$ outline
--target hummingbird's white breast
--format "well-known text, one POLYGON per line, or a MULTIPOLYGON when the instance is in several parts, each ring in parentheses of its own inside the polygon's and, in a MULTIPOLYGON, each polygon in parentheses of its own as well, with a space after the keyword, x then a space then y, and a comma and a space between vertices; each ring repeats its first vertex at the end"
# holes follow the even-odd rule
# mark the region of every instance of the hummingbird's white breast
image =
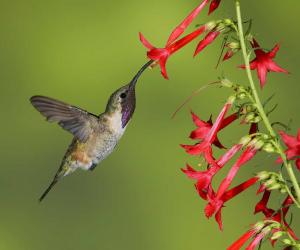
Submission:
POLYGON ((119 111, 115 112, 114 113, 114 114, 110 116, 108 116, 108 121, 109 127, 112 131, 117 137, 121 137, 125 131, 126 127, 126 125, 123 129, 122 124, 122 113, 119 111))

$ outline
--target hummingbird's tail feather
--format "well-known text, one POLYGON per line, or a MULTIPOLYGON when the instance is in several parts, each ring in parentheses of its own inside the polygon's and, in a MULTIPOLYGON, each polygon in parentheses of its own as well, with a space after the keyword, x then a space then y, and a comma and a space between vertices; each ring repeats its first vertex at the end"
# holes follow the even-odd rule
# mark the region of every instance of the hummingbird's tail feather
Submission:
POLYGON ((58 181, 58 178, 55 177, 51 183, 41 196, 39 199, 39 202, 43 202, 42 201, 46 196, 49 192, 54 186, 58 181))

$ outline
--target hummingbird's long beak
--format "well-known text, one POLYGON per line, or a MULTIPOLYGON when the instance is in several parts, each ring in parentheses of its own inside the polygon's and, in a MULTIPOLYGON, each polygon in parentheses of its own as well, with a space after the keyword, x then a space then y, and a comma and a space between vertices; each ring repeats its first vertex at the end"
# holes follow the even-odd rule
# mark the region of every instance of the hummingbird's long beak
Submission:
POLYGON ((138 80, 141 75, 154 61, 155 60, 152 60, 148 61, 145 65, 144 64, 134 77, 129 84, 130 86, 130 88, 135 88, 135 86, 138 80))

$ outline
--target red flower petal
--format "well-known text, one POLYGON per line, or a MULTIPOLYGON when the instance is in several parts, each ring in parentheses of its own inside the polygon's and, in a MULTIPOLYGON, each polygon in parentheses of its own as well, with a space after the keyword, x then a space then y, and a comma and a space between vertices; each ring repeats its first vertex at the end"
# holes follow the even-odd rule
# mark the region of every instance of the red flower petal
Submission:
MULTIPOLYGON (((260 81, 261 88, 263 88, 266 82, 266 79, 267 73, 271 71, 276 72, 288 73, 288 71, 287 71, 276 64, 273 60, 273 59, 276 55, 279 49, 279 45, 277 43, 275 46, 272 50, 271 52, 264 52, 260 47, 258 43, 254 38, 251 44, 251 45, 254 50, 256 57, 255 59, 251 61, 250 66, 251 70, 257 69, 257 74, 260 81)), ((244 64, 243 66, 242 64, 241 68, 245 68, 244 64)))
POLYGON ((141 32, 139 32, 139 36, 140 40, 145 47, 151 50, 152 49, 155 47, 145 38, 141 32))
POLYGON ((194 53, 194 57, 199 53, 206 47, 210 44, 217 38, 220 33, 219 31, 213 31, 209 32, 203 40, 201 40, 197 46, 197 47, 194 53))
POLYGON ((225 118, 222 122, 220 128, 220 130, 228 126, 229 125, 238 118, 238 113, 236 113, 238 112, 234 113, 225 118))
POLYGON ((266 235, 264 233, 260 233, 256 235, 255 235, 254 239, 251 242, 246 248, 246 250, 255 250, 256 246, 260 245, 259 244, 266 235))
POLYGON ((199 127, 206 126, 208 126, 208 123, 200 119, 196 114, 191 111, 192 119, 195 125, 199 127))
POLYGON ((216 196, 220 198, 226 191, 229 187, 232 182, 233 179, 242 165, 243 165, 254 157, 257 151, 256 149, 248 147, 242 154, 235 163, 232 167, 227 175, 223 180, 220 185, 216 196))
POLYGON ((208 12, 209 15, 217 9, 221 1, 222 0, 212 0, 211 5, 210 3, 209 14, 208 12))
POLYGON ((267 69, 264 64, 260 64, 262 63, 258 64, 257 69, 257 74, 260 81, 260 85, 262 89, 263 88, 265 84, 266 80, 267 73, 267 69))
POLYGON ((181 22, 171 33, 166 44, 166 46, 168 46, 176 40, 185 30, 196 17, 200 12, 208 3, 211 0, 205 0, 197 7, 181 22))
POLYGON ((270 217, 275 212, 274 210, 267 207, 267 204, 269 200, 271 192, 267 190, 265 190, 262 198, 257 204, 255 208, 255 210, 254 214, 261 212, 267 217, 270 217))
POLYGON ((240 250, 245 243, 256 233, 252 230, 247 231, 245 234, 244 234, 236 241, 229 247, 228 246, 227 250, 240 250))
MULTIPOLYGON (((289 135, 282 131, 279 131, 280 134, 282 139, 288 148, 285 152, 286 155, 288 160, 295 160, 296 166, 299 171, 300 169, 300 158, 299 160, 300 154, 300 138, 299 133, 300 129, 299 128, 297 136, 294 137, 294 136, 289 135)), ((280 158, 279 158, 275 161, 278 163, 282 163, 282 159, 280 158)))
POLYGON ((226 192, 223 196, 223 200, 224 202, 228 201, 236 196, 256 183, 259 179, 256 177, 252 177, 246 181, 227 191, 226 192))
POLYGON ((279 50, 280 46, 279 44, 276 44, 272 50, 272 51, 268 53, 268 54, 270 58, 274 58, 279 50))
POLYGON ((231 159, 242 147, 242 145, 241 144, 237 144, 235 145, 223 155, 220 158, 217 162, 219 166, 224 166, 230 159, 231 161, 231 159))
POLYGON ((225 61, 231 58, 234 54, 233 50, 229 49, 229 51, 228 49, 223 58, 223 61, 225 61))
POLYGON ((190 42, 196 38, 200 35, 206 30, 206 26, 204 25, 194 31, 175 42, 166 47, 168 51, 172 54, 190 42))

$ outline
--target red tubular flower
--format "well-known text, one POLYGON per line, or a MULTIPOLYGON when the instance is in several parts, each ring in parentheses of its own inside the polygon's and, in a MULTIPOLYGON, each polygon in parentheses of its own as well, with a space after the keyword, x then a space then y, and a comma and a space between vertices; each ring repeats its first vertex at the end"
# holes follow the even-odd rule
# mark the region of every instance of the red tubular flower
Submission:
POLYGON ((213 12, 218 8, 221 1, 222 0, 212 0, 212 1, 209 8, 209 15, 213 12))
POLYGON ((203 154, 208 164, 216 165, 216 163, 212 155, 212 149, 211 147, 213 143, 216 140, 218 131, 220 130, 225 115, 230 107, 231 107, 232 103, 226 103, 216 120, 216 121, 211 128, 203 138, 201 142, 195 145, 181 145, 186 151, 188 153, 192 155, 199 155, 203 154))
POLYGON ((146 39, 141 33, 139 34, 140 38, 140 40, 146 48, 150 49, 147 53, 148 58, 159 62, 161 68, 161 72, 165 79, 169 79, 168 78, 166 70, 166 64, 167 60, 170 56, 171 55, 184 46, 189 43, 200 35, 206 30, 206 26, 201 26, 201 27, 177 41, 172 44, 168 45, 164 48, 157 48, 155 47, 148 41, 146 39))
POLYGON ((251 229, 251 230, 248 231, 244 234, 236 241, 229 247, 228 246, 227 250, 240 250, 243 245, 254 235, 255 235, 255 231, 251 229))
POLYGON ((187 164, 186 169, 182 169, 182 170, 189 178, 197 180, 197 182, 195 185, 196 189, 198 193, 202 199, 207 200, 207 195, 210 189, 212 189, 211 185, 212 179, 216 174, 233 156, 240 150, 242 146, 241 144, 236 144, 238 145, 235 145, 222 156, 220 158, 217 162, 218 167, 214 166, 211 166, 210 168, 205 171, 197 171, 187 164))
POLYGON ((267 233, 262 230, 263 231, 255 235, 253 239, 250 243, 246 248, 246 250, 253 250, 259 245, 262 240, 263 239, 264 239, 267 234, 267 233))
MULTIPOLYGON (((190 138, 193 139, 197 139, 202 140, 212 127, 213 125, 211 118, 206 122, 200 119, 197 115, 192 112, 191 111, 193 121, 194 123, 198 128, 192 131, 190 135, 190 138)), ((220 130, 226 127, 238 118, 238 113, 233 113, 233 114, 225 118, 224 119, 221 124, 220 129, 220 130)), ((224 148, 224 147, 220 142, 217 136, 215 140, 213 143, 213 144, 219 148, 224 148)))
MULTIPOLYGON (((289 135, 282 131, 279 132, 281 136, 282 139, 288 148, 285 152, 288 160, 294 160, 295 158, 296 167, 297 165, 298 170, 300 170, 300 129, 298 129, 298 132, 297 137, 292 137, 294 136, 289 135)), ((280 158, 276 160, 278 163, 282 163, 282 159, 280 158)))
POLYGON ((180 36, 191 23, 201 11, 209 2, 211 0, 205 0, 198 6, 184 19, 171 33, 166 44, 166 46, 168 46, 172 43, 178 38, 180 37, 180 36))
POLYGON ((243 165, 252 159, 255 155, 257 151, 255 148, 249 147, 242 153, 242 154, 235 163, 232 167, 227 175, 223 180, 220 185, 217 194, 217 198, 218 198, 222 197, 231 184, 233 179, 242 165, 243 165))
POLYGON ((267 217, 270 217, 275 212, 274 210, 267 207, 267 203, 268 203, 270 197, 271 191, 265 189, 262 199, 258 202, 255 208, 255 210, 254 214, 261 212, 267 217))
MULTIPOLYGON (((155 48, 140 32, 140 40, 143 44, 148 50, 147 55, 151 60, 158 61, 160 65, 162 75, 166 79, 168 79, 166 68, 166 63, 168 58, 174 53, 180 49, 206 31, 210 31, 204 39, 198 44, 195 54, 196 55, 208 45, 213 42, 220 33, 219 31, 211 31, 215 25, 214 23, 210 23, 202 26, 179 40, 177 40, 196 17, 200 12, 211 0, 204 0, 201 4, 192 11, 177 27, 172 31, 164 48, 155 48)), ((211 3, 210 8, 211 11, 215 10, 219 5, 220 1, 213 0, 211 3)))
POLYGON ((147 56, 151 59, 159 62, 162 74, 165 79, 168 79, 166 68, 166 62, 170 55, 171 55, 184 46, 189 43, 200 35, 208 28, 204 25, 197 29, 193 32, 187 35, 181 39, 176 41, 196 17, 200 12, 209 2, 209 0, 204 0, 201 4, 192 11, 177 27, 172 31, 164 48, 157 48, 152 45, 140 32, 140 40, 144 46, 148 49, 147 56))
MULTIPOLYGON (((268 229, 264 227, 260 232, 258 232, 253 229, 252 229, 247 232, 240 238, 230 246, 227 250, 239 250, 250 238, 254 236, 253 240, 250 243, 246 249, 247 250, 254 250, 257 245, 265 238, 268 233, 270 233, 271 245, 272 243, 273 247, 277 240, 272 240, 271 237, 274 233, 283 230, 279 228, 268 229)), ((280 209, 274 214, 275 213, 269 214, 269 215, 265 217, 264 222, 266 227, 272 222, 270 221, 274 221, 281 224, 283 228, 289 232, 289 233, 296 241, 299 240, 297 236, 295 234, 286 221, 286 216, 289 209, 293 202, 292 198, 288 195, 287 197, 283 202, 280 209)), ((266 206, 268 198, 264 195, 266 197, 262 198, 265 199, 264 204, 266 206)), ((262 212, 264 212, 263 209, 262 212)))
POLYGON ((227 191, 220 196, 216 195, 213 191, 214 190, 209 190, 208 196, 208 201, 209 201, 205 208, 205 214, 207 218, 210 218, 214 213, 215 215, 215 219, 217 222, 219 226, 220 230, 222 230, 222 215, 221 217, 222 210, 224 203, 230 200, 248 188, 253 185, 258 181, 258 177, 254 177, 227 191))
POLYGON ((212 31, 208 33, 204 39, 200 41, 196 48, 195 52, 194 53, 194 57, 199 53, 206 47, 210 44, 219 36, 220 32, 218 31, 212 31))
POLYGON ((223 61, 229 60, 234 54, 234 51, 232 49, 228 49, 223 58, 223 61))
MULTIPOLYGON (((261 88, 263 88, 265 84, 266 80, 267 73, 271 71, 275 72, 279 72, 288 73, 288 71, 287 71, 276 64, 273 60, 275 57, 279 49, 279 44, 276 44, 273 49, 269 52, 264 52, 261 48, 260 50, 260 46, 258 43, 254 38, 251 44, 251 45, 254 50, 256 57, 255 59, 251 61, 250 66, 251 70, 257 69, 258 79, 259 77, 260 81, 261 88)), ((245 68, 245 65, 242 65, 241 68, 245 68)))

